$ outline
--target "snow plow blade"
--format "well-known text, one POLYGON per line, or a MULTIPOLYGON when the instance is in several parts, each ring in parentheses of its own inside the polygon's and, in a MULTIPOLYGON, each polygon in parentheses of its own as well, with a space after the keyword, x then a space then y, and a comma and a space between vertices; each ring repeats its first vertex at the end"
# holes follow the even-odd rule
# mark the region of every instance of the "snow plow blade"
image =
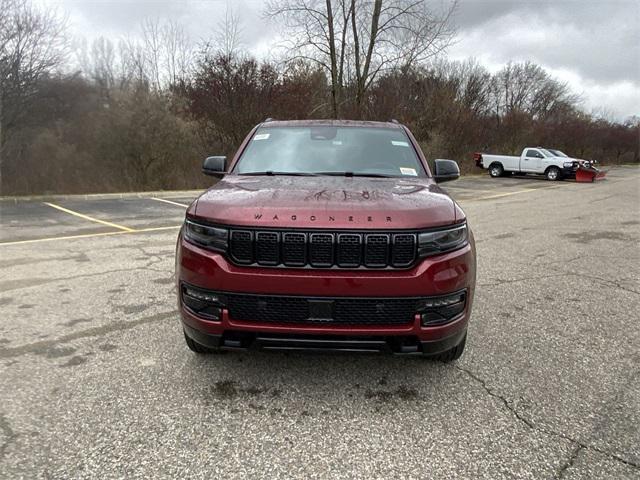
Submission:
POLYGON ((592 167, 582 167, 582 166, 577 169, 576 174, 576 182, 583 183, 591 183, 605 178, 607 172, 602 170, 597 169, 592 167))

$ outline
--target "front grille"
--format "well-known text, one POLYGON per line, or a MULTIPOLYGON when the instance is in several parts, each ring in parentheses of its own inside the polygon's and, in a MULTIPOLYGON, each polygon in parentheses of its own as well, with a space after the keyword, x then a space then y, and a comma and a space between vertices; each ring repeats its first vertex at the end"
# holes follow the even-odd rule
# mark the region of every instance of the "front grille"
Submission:
POLYGON ((361 235, 355 234, 342 234, 338 236, 338 242, 337 247, 338 257, 337 262, 339 267, 357 267, 361 264, 362 244, 361 246, 362 239, 361 235))
POLYGON ((239 263, 246 264, 253 263, 253 236, 251 231, 232 231, 231 233, 230 252, 233 259, 239 263))
POLYGON ((402 266, 410 265, 414 261, 416 246, 416 239, 415 235, 395 235, 394 240, 392 258, 393 265, 402 266))
POLYGON ((304 266, 306 261, 306 235, 302 233, 285 233, 283 236, 282 252, 283 256, 283 263, 288 266, 304 266))
POLYGON ((257 232, 255 242, 256 250, 256 260, 259 265, 277 265, 279 262, 279 248, 278 233, 272 232, 257 232))
POLYGON ((230 295, 226 297, 226 305, 229 311, 229 317, 235 320, 249 320, 280 323, 297 323, 302 322, 309 317, 309 310, 307 298, 299 297, 261 296, 255 295, 230 295))
POLYGON ((221 299, 225 304, 231 319, 241 321, 252 321, 264 323, 335 325, 353 326, 362 325, 407 325, 413 322, 420 300, 415 298, 365 298, 325 297, 314 298, 304 297, 276 296, 241 294, 222 294, 221 299), (316 302, 321 303, 327 307, 325 318, 318 318, 314 315, 312 306, 316 302))
POLYGON ((369 267, 382 267, 386 265, 389 257, 389 235, 366 235, 365 256, 365 265, 369 267))
POLYGON ((333 244, 334 238, 332 234, 311 234, 309 237, 309 263, 315 267, 328 267, 332 266, 334 262, 333 251, 333 244))
POLYGON ((406 268, 411 266, 416 258, 416 233, 324 232, 287 232, 238 230, 232 229, 230 236, 230 256, 234 262, 244 265, 327 268, 406 268))

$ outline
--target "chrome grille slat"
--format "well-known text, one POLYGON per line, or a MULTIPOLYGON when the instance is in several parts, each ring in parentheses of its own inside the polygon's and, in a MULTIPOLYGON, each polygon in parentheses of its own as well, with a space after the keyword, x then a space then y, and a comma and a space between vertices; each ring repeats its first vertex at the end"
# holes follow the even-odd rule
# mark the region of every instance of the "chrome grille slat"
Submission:
POLYGON ((393 233, 357 231, 294 231, 284 232, 273 230, 245 230, 232 228, 230 236, 230 257, 233 262, 244 265, 327 268, 408 268, 416 261, 417 233, 393 233))

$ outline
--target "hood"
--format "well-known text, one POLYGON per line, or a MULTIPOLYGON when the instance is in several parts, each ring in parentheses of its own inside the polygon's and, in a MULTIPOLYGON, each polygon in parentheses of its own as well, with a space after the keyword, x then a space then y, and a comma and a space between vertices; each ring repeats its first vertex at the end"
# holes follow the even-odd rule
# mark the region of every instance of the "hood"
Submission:
POLYGON ((231 225, 262 227, 392 229, 411 229, 432 227, 450 224, 461 219, 459 210, 451 198, 430 179, 378 178, 321 176, 315 177, 273 176, 248 176, 228 175, 207 191, 199 198, 195 207, 195 216, 215 223, 231 225))

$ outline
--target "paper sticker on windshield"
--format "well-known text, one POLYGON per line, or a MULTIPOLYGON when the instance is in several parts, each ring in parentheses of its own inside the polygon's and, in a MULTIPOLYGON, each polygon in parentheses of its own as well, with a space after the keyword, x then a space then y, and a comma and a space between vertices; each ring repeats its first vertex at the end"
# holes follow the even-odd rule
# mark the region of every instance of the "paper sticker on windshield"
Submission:
POLYGON ((253 138, 254 141, 261 140, 265 140, 269 138, 270 136, 270 134, 266 133, 262 134, 256 134, 253 138))
POLYGON ((400 170, 403 176, 404 175, 417 176, 417 173, 415 169, 413 168, 400 167, 400 170))
POLYGON ((404 141, 393 141, 393 140, 391 141, 392 145, 397 146, 409 147, 409 146, 408 142, 404 141))

